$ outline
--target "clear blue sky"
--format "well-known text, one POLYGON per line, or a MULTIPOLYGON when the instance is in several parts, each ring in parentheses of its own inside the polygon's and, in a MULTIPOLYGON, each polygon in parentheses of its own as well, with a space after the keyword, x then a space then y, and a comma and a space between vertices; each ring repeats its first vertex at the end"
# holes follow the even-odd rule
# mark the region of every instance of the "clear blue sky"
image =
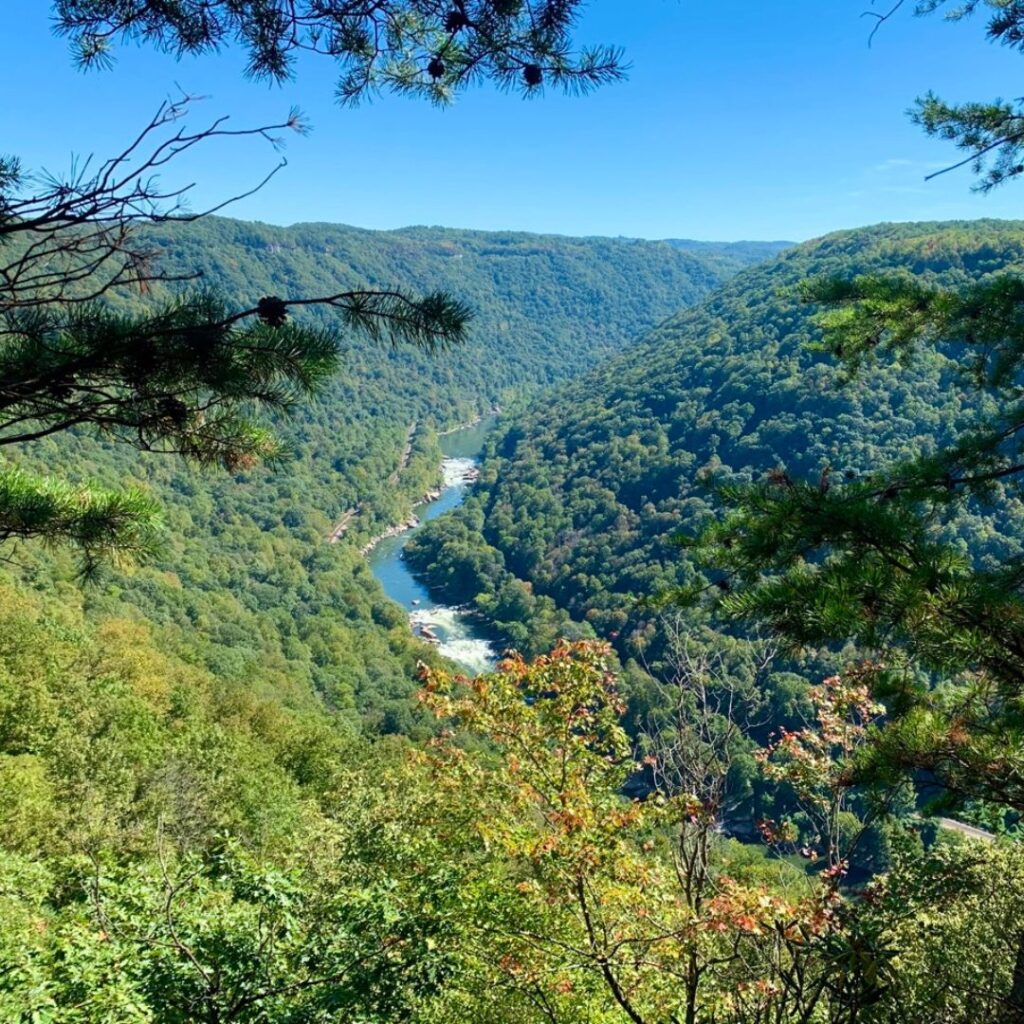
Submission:
MULTIPOLYGON (((30 167, 65 170, 74 154, 107 155, 127 139, 177 83, 189 93, 207 96, 195 121, 228 112, 239 126, 281 117, 296 103, 314 123, 313 135, 288 141, 288 167, 264 191, 230 209, 231 215, 283 224, 317 219, 383 229, 414 224, 646 237, 805 239, 836 229, 881 221, 1021 216, 1024 185, 1012 185, 988 197, 973 195, 966 171, 924 184, 924 174, 954 158, 952 149, 923 137, 904 114, 914 97, 930 87, 951 100, 995 98, 1018 89, 1024 58, 985 42, 981 19, 958 24, 901 14, 867 47, 869 0, 592 0, 580 28, 581 40, 622 44, 633 67, 628 81, 584 98, 548 97, 530 102, 481 87, 445 111, 387 95, 354 112, 333 105, 333 68, 326 58, 306 60, 295 82, 276 88, 242 80, 240 53, 184 61, 123 47, 113 71, 81 73, 73 68, 64 42, 50 34, 47 0, 5 0, 0 62, 7 80, 0 118, 0 145, 30 167)), ((214 201, 254 183, 274 162, 273 153, 246 144, 212 149, 168 180, 197 179, 196 206, 214 201)))

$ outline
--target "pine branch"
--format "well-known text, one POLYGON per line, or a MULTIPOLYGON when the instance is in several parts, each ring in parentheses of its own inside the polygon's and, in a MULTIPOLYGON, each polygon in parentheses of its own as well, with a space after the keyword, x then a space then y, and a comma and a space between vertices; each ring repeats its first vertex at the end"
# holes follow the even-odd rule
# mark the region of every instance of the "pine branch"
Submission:
POLYGON ((371 5, 359 0, 296 0, 285 5, 269 0, 183 0, 172 5, 144 0, 55 0, 57 30, 71 38, 74 56, 83 67, 111 65, 116 40, 143 43, 177 56, 213 53, 228 45, 242 46, 248 55, 247 76, 281 82, 293 77, 299 56, 308 53, 332 58, 340 72, 335 96, 347 106, 385 90, 444 104, 469 85, 485 81, 532 96, 546 84, 572 94, 622 79, 625 73, 621 51, 614 47, 574 47, 573 27, 583 0, 459 0, 379 0, 371 5))
POLYGON ((61 481, 32 476, 16 468, 0 469, 0 541, 38 539, 50 544, 61 542, 69 543, 81 552, 83 576, 93 575, 102 563, 126 564, 155 555, 161 548, 160 531, 161 523, 158 506, 139 490, 108 491, 88 486, 75 487, 61 481))

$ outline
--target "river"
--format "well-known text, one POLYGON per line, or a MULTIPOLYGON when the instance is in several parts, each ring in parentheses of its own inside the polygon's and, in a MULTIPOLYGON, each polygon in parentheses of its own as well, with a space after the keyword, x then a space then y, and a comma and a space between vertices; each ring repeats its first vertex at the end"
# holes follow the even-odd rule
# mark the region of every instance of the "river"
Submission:
MULTIPOLYGON (((382 540, 369 555, 369 566, 390 598, 403 606, 410 614, 410 624, 415 632, 425 625, 439 640, 438 651, 474 675, 491 670, 496 662, 496 652, 492 644, 480 635, 472 619, 455 608, 439 604, 432 599, 427 588, 412 575, 402 556, 405 545, 419 528, 413 528, 399 535, 382 540)), ((439 439, 443 455, 444 484, 440 498, 416 509, 421 525, 460 505, 472 484, 465 481, 466 471, 476 466, 485 438, 493 426, 493 419, 487 419, 476 425, 458 430, 439 439)))

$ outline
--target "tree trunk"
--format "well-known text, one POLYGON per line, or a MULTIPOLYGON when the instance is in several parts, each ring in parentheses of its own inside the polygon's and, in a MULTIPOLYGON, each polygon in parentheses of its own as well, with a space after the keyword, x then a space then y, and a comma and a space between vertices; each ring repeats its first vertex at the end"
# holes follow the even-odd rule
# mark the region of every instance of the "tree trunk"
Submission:
POLYGON ((697 1002, 700 980, 700 973, 696 951, 691 949, 688 958, 688 966, 686 982, 686 1001, 685 1024, 696 1024, 697 1016, 697 1002))
POLYGON ((1011 989, 1002 1019, 1003 1024, 1024 1024, 1024 929, 1017 935, 1017 950, 1011 989))

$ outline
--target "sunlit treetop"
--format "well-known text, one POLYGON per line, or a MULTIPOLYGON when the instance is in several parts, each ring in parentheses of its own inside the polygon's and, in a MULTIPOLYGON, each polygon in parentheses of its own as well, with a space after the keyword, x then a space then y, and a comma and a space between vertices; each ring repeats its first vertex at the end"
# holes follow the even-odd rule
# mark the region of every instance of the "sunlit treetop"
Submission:
POLYGON ((211 53, 236 44, 246 50, 251 77, 281 81, 293 76, 299 55, 312 52, 333 58, 341 68, 336 94, 341 103, 351 105, 376 92, 390 91, 447 103, 465 86, 488 81, 504 89, 534 94, 547 84, 574 94, 623 77, 622 52, 613 46, 577 47, 572 30, 584 0, 384 0, 374 3, 352 0, 54 0, 56 29, 71 39, 76 58, 84 67, 109 65, 117 41, 141 42, 179 56, 211 53))

